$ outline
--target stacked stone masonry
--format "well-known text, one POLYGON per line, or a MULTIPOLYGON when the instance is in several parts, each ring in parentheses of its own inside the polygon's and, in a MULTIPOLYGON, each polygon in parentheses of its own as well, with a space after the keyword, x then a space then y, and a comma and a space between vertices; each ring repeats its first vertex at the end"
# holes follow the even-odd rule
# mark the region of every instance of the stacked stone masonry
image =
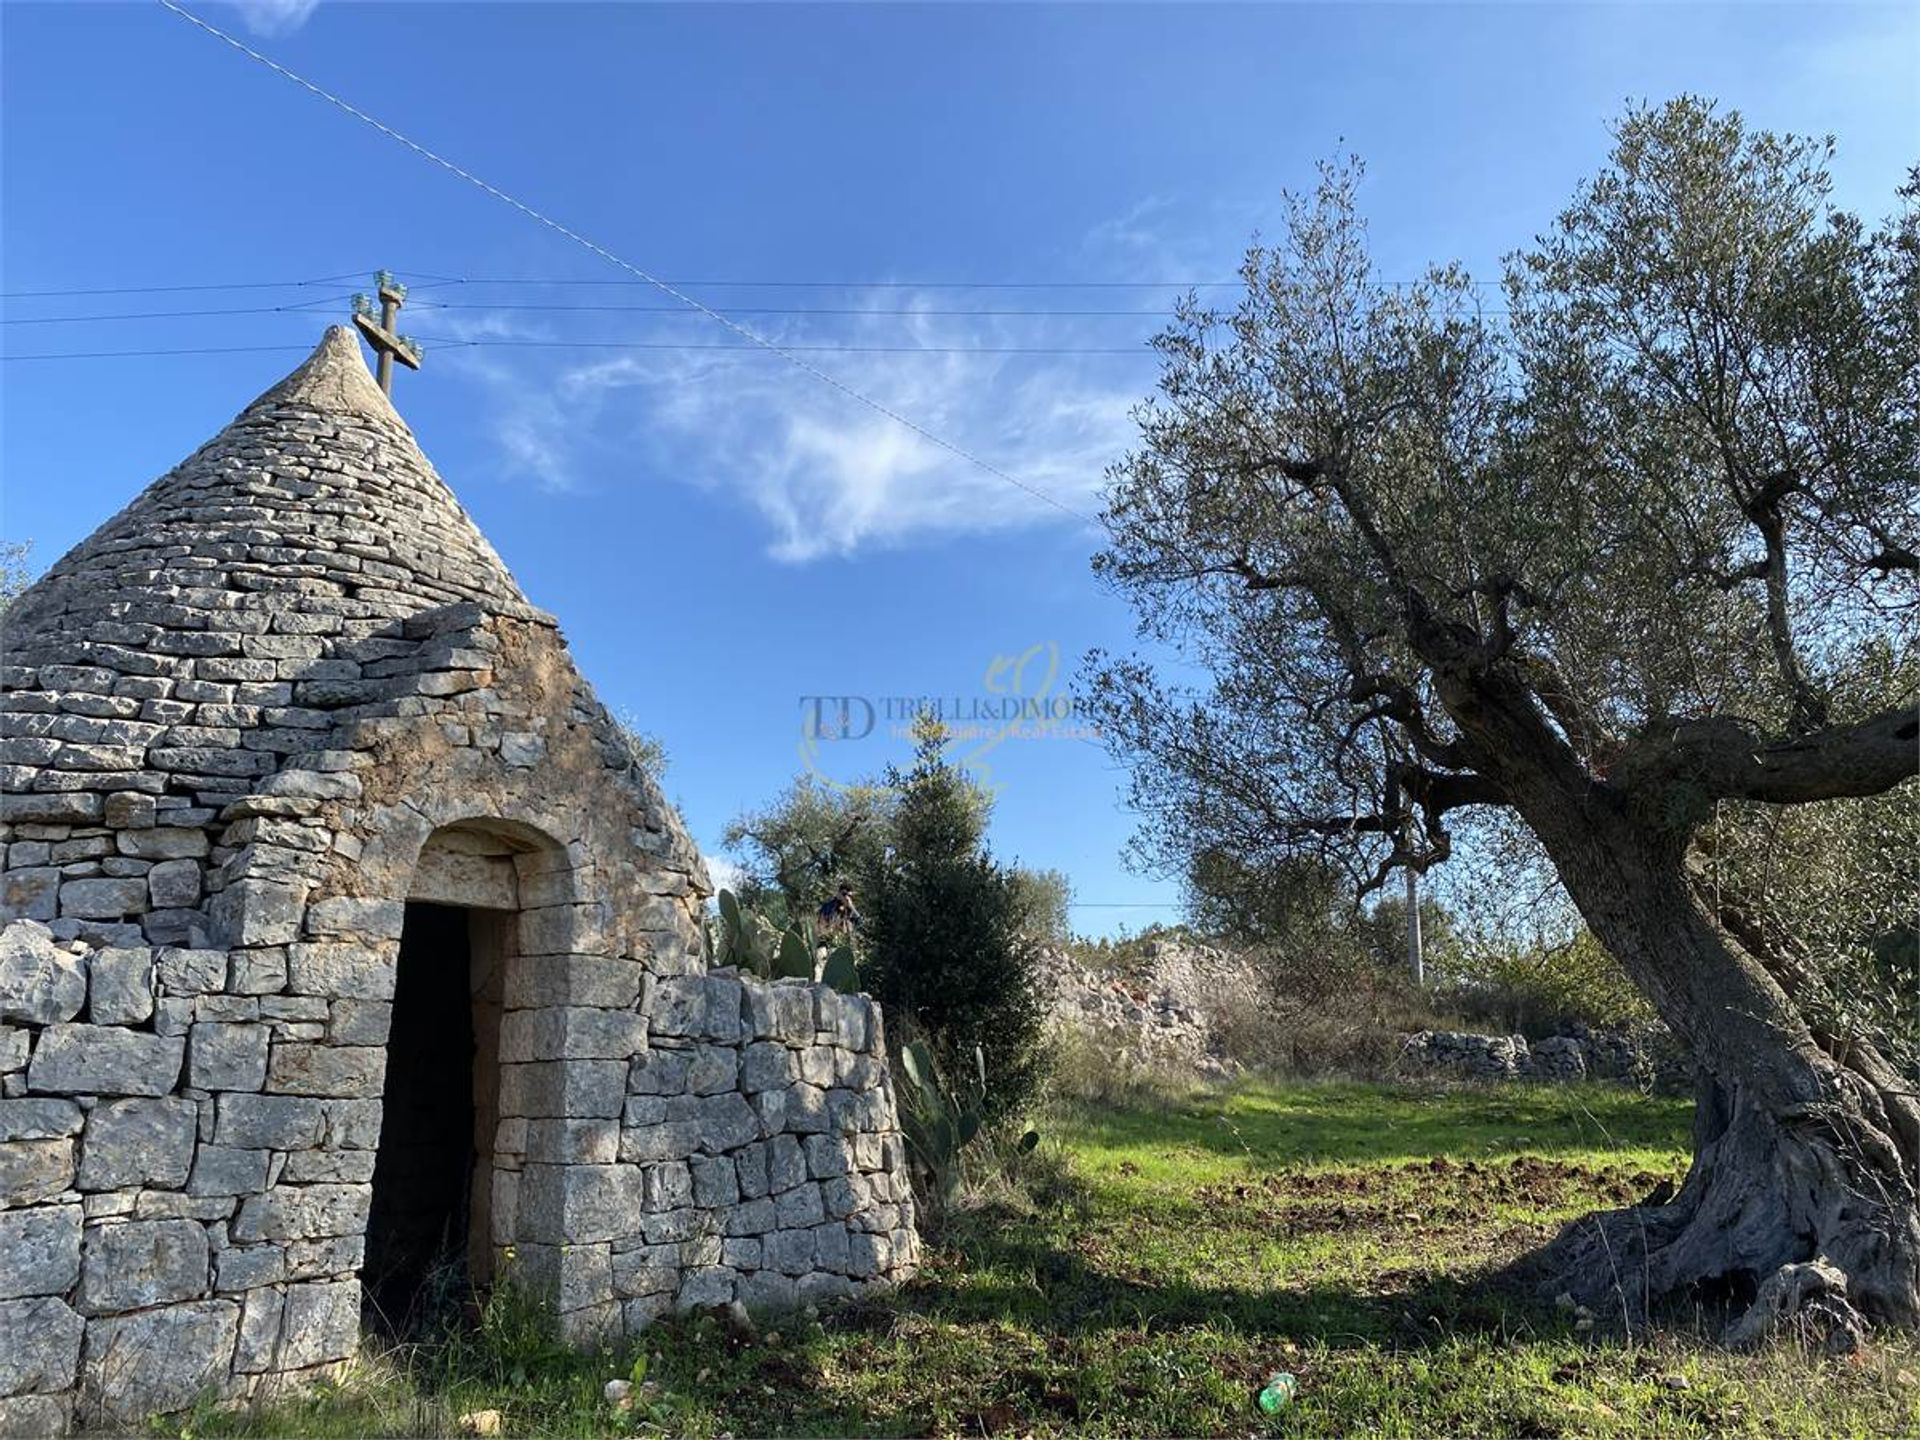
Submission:
POLYGON ((348 332, 334 329, 305 365, 52 569, 4 617, 0 744, 0 1434, 133 1422, 213 1396, 236 1399, 328 1372, 355 1352, 402 935, 413 903, 462 907, 490 927, 473 960, 475 1274, 497 1276, 504 1260, 577 1341, 630 1335, 669 1309, 738 1301, 773 1309, 911 1275, 918 1248, 879 1010, 863 997, 705 969, 699 917, 710 887, 700 857, 621 730, 574 668, 552 619, 530 606, 371 380, 348 332))

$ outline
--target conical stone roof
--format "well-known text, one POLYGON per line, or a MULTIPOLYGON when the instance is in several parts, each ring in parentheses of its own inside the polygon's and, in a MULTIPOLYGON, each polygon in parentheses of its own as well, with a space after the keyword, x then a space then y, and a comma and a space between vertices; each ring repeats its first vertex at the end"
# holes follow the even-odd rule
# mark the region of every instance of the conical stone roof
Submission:
POLYGON ((351 330, 333 326, 304 364, 249 405, 223 432, 158 481, 62 559, 11 608, 6 617, 7 664, 87 663, 98 646, 198 657, 243 654, 242 637, 362 634, 425 609, 470 601, 493 613, 532 614, 511 574, 421 452, 411 432, 372 379, 351 330))

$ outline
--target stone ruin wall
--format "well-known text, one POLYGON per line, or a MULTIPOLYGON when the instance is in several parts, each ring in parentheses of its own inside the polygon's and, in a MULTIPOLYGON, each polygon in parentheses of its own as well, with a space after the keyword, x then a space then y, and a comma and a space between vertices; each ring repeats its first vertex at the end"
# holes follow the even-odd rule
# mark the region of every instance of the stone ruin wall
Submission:
POLYGON ((706 971, 698 919, 708 885, 699 857, 616 725, 575 670, 550 617, 530 608, 379 397, 344 332, 334 332, 307 366, 63 561, 8 613, 0 701, 0 990, 0 1433, 52 1433, 75 1421, 123 1425, 212 1396, 237 1399, 327 1372, 355 1352, 400 938, 408 900, 494 907, 506 919, 482 1048, 495 1062, 475 1108, 493 1121, 475 1205, 486 1221, 476 1269, 506 1254, 573 1339, 627 1336, 668 1309, 731 1301, 775 1307, 911 1275, 918 1248, 878 1010, 863 997, 706 971))

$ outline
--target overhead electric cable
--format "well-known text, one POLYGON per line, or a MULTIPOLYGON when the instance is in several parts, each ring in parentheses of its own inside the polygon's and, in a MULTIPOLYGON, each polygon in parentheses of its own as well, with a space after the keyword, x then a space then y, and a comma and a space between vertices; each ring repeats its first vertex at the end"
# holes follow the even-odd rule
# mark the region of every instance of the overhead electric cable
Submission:
POLYGON ((311 344, 268 345, 75 352, 8 354, 0 355, 0 362, 117 358, 280 352, 309 352, 312 348, 311 344))
POLYGON ((0 318, 0 325, 20 325, 65 324, 222 316, 268 314, 274 313, 303 314, 310 313, 312 307, 338 304, 351 299, 351 295, 334 295, 288 305, 189 310, 134 312, 114 314, 70 315, 43 317, 21 317, 11 316, 0 318))
POLYGON ((219 290, 293 288, 336 284, 360 278, 361 272, 351 272, 346 274, 302 280, 259 282, 221 282, 148 286, 29 290, 0 292, 0 299, 13 299, 186 292, 219 290))
MULTIPOLYGON (((884 345, 782 342, 780 349, 795 352, 893 354, 935 354, 1129 356, 1150 357, 1152 353, 1145 344, 1119 347, 946 345, 884 345)), ((623 339, 462 338, 421 334, 414 338, 444 348, 588 348, 677 351, 748 351, 768 349, 764 345, 739 342, 683 342, 623 339)))
POLYGON ((1095 524, 1089 516, 927 428, 763 336, 523 202, 254 49, 171 0, 157 0, 160 5, 205 32, 497 200, 709 318, 759 348, 767 350, 859 404, 891 420, 925 440, 1072 517, 1095 524))

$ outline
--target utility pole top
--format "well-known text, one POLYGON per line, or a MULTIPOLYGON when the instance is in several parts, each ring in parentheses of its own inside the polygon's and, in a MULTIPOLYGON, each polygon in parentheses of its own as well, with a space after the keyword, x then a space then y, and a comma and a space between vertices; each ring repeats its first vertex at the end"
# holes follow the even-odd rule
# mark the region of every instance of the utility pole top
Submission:
POLYGON ((373 315, 373 304, 364 293, 353 296, 353 321, 365 340, 377 353, 377 380, 382 393, 391 394, 392 364, 395 358, 411 369, 418 370, 422 364, 418 344, 397 331, 397 319, 408 289, 389 272, 383 270, 375 274, 374 281, 380 305, 380 317, 376 320, 373 315))

